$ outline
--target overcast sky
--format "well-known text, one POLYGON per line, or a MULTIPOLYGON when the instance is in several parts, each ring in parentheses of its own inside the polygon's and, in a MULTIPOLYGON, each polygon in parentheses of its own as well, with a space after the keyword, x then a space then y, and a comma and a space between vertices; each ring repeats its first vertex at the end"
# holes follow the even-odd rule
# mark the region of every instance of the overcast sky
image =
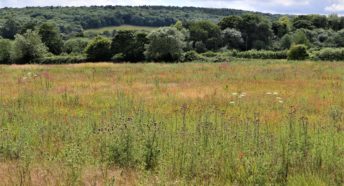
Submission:
POLYGON ((257 11, 275 13, 304 14, 316 13, 319 14, 329 14, 331 13, 344 14, 344 0, 0 0, 0 7, 14 7, 37 6, 78 6, 101 5, 161 5, 184 6, 209 7, 218 8, 231 8, 257 11))

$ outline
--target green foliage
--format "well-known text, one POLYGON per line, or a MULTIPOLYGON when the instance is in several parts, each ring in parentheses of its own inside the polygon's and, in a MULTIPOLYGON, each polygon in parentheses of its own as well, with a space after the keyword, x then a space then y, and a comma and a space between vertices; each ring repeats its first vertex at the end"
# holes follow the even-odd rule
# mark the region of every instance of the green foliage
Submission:
POLYGON ((218 24, 222 30, 224 30, 228 28, 236 29, 239 28, 243 21, 242 17, 238 16, 228 16, 224 18, 223 18, 218 24))
POLYGON ((49 22, 43 24, 39 27, 39 31, 38 32, 41 37, 44 44, 48 47, 49 51, 50 52, 57 55, 61 53, 62 52, 63 44, 63 43, 60 32, 57 27, 54 23, 47 23, 49 22))
POLYGON ((339 31, 335 34, 334 38, 334 42, 335 46, 340 47, 344 47, 344 29, 343 29, 339 31))
POLYGON ((200 56, 196 51, 192 50, 191 51, 187 51, 184 55, 184 60, 182 61, 187 62, 196 61, 200 59, 201 58, 200 56))
POLYGON ((148 60, 158 61, 162 60, 163 61, 178 61, 182 59, 183 49, 186 45, 185 40, 185 36, 179 31, 176 28, 172 27, 164 27, 150 33, 147 37, 150 43, 146 45, 146 48, 145 55, 148 60))
POLYGON ((293 44, 300 45, 304 45, 309 46, 310 44, 310 43, 304 31, 302 30, 297 30, 293 36, 293 44))
POLYGON ((280 49, 285 50, 290 48, 293 42, 293 38, 288 34, 287 34, 283 36, 280 41, 280 49))
POLYGON ((233 55, 233 56, 239 58, 257 59, 287 59, 287 51, 275 51, 257 50, 248 50, 250 51, 236 52, 233 55))
POLYGON ((308 52, 307 51, 307 46, 303 45, 294 45, 289 49, 288 54, 288 60, 304 60, 308 58, 309 56, 308 52))
POLYGON ((144 49, 145 46, 148 42, 147 36, 144 32, 124 31, 118 31, 115 35, 112 40, 111 49, 113 54, 120 54, 122 55, 121 60, 135 62, 139 61, 143 61, 145 58, 144 54, 145 48, 144 49))
POLYGON ((10 64, 11 62, 11 58, 12 42, 10 40, 2 39, 0 39, 0 64, 10 64))
POLYGON ((10 39, 14 39, 15 35, 20 31, 20 24, 15 19, 11 18, 10 18, 5 21, 5 22, 0 28, 0 33, 3 38, 10 39))
POLYGON ((237 30, 228 28, 222 31, 222 41, 225 46, 230 49, 240 49, 244 43, 241 32, 237 30))
POLYGON ((82 56, 73 56, 70 55, 66 56, 57 56, 45 57, 34 60, 34 63, 43 64, 69 64, 82 63, 87 61, 86 57, 82 56))
POLYGON ((242 16, 243 20, 242 25, 241 23, 239 31, 240 30, 243 36, 245 43, 245 47, 243 47, 247 50, 252 49, 256 46, 257 46, 257 42, 258 40, 261 44, 259 45, 261 50, 261 46, 263 46, 264 50, 266 48, 270 45, 271 39, 273 35, 273 30, 272 32, 271 26, 269 22, 266 18, 253 14, 247 14, 242 16))
POLYGON ((89 39, 85 38, 73 38, 68 40, 64 43, 63 52, 70 54, 82 54, 87 46, 89 41, 89 39))
POLYGON ((275 35, 280 38, 289 32, 289 28, 288 24, 279 20, 280 21, 276 21, 272 23, 272 29, 275 35))
POLYGON ((47 52, 47 48, 42 41, 38 33, 30 30, 29 30, 23 35, 19 35, 19 34, 15 36, 15 40, 12 48, 11 59, 12 59, 14 63, 19 63, 21 64, 33 62, 36 59, 43 57, 47 52))
POLYGON ((189 28, 190 36, 190 40, 196 43, 197 42, 202 42, 208 50, 218 50, 221 45, 221 31, 219 27, 217 25, 210 21, 197 21, 199 22, 194 22, 190 23, 187 27, 188 30, 189 28))
POLYGON ((106 61, 110 60, 112 52, 111 51, 111 41, 105 38, 99 37, 98 37, 90 41, 85 50, 86 55, 88 60, 97 61, 106 61))
POLYGON ((317 52, 316 51, 316 55, 314 57, 317 59, 331 61, 343 61, 344 59, 344 48, 324 48, 317 52))

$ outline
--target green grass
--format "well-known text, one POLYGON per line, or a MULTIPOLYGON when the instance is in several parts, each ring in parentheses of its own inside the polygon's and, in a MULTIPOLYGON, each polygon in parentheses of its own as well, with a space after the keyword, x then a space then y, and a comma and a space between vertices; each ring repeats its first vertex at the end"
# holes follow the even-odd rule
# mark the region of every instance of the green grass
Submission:
POLYGON ((151 31, 158 28, 154 27, 150 27, 140 26, 126 25, 122 25, 120 26, 116 26, 106 27, 95 29, 91 29, 85 30, 85 33, 93 32, 96 33, 102 33, 106 31, 109 31, 110 33, 115 30, 121 31, 124 30, 142 31, 151 31))
POLYGON ((0 66, 0 180, 5 185, 124 185, 324 185, 343 185, 344 181, 344 83, 344 63, 292 62, 281 60, 239 60, 228 63, 140 64, 106 64, 52 65, 0 66))

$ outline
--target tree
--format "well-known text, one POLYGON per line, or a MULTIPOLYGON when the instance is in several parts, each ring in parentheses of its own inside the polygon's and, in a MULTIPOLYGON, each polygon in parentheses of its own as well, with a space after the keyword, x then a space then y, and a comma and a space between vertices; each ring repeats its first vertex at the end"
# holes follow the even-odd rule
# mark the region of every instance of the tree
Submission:
POLYGON ((223 42, 226 47, 232 49, 240 49, 242 46, 244 42, 241 32, 235 29, 228 28, 224 30, 223 29, 222 34, 223 42))
POLYGON ((190 39, 192 41, 195 43, 199 41, 203 42, 208 50, 217 50, 221 45, 221 31, 219 27, 215 24, 210 21, 197 21, 199 22, 194 22, 189 25, 190 39))
POLYGON ((10 40, 4 39, 0 39, 0 64, 9 64, 11 61, 11 56, 12 42, 10 40))
POLYGON ((272 23, 272 29, 275 35, 279 38, 280 38, 289 32, 289 30, 288 25, 284 23, 279 21, 276 21, 272 23))
POLYGON ((343 29, 339 31, 335 34, 334 39, 334 43, 336 47, 344 47, 344 29, 343 29))
POLYGON ((245 49, 248 50, 254 48, 257 46, 266 48, 270 45, 271 39, 273 35, 273 32, 269 23, 269 21, 261 16, 254 14, 246 14, 242 16, 243 21, 240 26, 240 30, 243 36, 245 44, 245 49))
POLYGON ((147 37, 150 43, 146 45, 146 48, 145 55, 147 59, 157 61, 161 60, 164 61, 178 61, 182 59, 183 49, 185 46, 185 36, 179 31, 176 28, 172 27, 164 27, 151 32, 147 37))
POLYGON ((54 23, 45 23, 41 25, 38 32, 42 39, 45 45, 48 47, 49 51, 50 52, 57 55, 61 53, 62 52, 63 44, 63 43, 60 32, 54 23))
POLYGON ((293 27, 295 30, 300 29, 307 29, 311 30, 315 28, 312 23, 311 21, 307 20, 298 20, 293 22, 293 27))
POLYGON ((238 29, 240 25, 241 25, 243 20, 242 17, 238 16, 228 16, 224 18, 218 23, 218 24, 222 30, 224 30, 228 28, 238 29))
POLYGON ((29 30, 23 35, 18 34, 15 36, 15 40, 13 45, 13 49, 11 55, 12 60, 16 63, 22 64, 26 63, 30 63, 34 61, 36 59, 43 57, 47 52, 47 48, 42 41, 38 33, 34 31, 29 30))
POLYGON ((303 45, 310 46, 310 43, 304 31, 302 30, 297 30, 293 36, 293 44, 299 45, 301 44, 303 45))
POLYGON ((288 49, 291 47, 293 41, 291 40, 293 40, 291 36, 289 35, 291 34, 286 34, 281 38, 280 43, 280 49, 285 49, 283 50, 288 49))
POLYGON ((8 18, 0 29, 1 36, 4 38, 9 39, 14 39, 15 36, 18 32, 19 34, 20 28, 20 24, 15 20, 11 18, 9 18, 9 20, 8 18))
POLYGON ((111 49, 111 41, 108 39, 101 37, 97 37, 91 41, 87 46, 85 50, 85 54, 86 53, 88 59, 94 61, 106 61, 110 60, 112 54, 111 49))
POLYGON ((113 54, 121 56, 121 60, 129 61, 133 62, 142 61, 145 59, 144 54, 145 48, 144 48, 147 43, 148 43, 147 34, 143 33, 143 32, 125 31, 120 31, 115 34, 115 35, 112 40, 112 42, 111 49, 113 54))

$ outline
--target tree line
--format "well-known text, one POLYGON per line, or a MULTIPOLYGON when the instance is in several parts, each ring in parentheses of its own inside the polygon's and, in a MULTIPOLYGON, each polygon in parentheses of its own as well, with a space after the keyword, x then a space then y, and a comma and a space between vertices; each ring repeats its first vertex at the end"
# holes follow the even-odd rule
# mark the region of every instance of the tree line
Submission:
MULTIPOLYGON (((227 51, 232 51, 232 57, 247 57, 274 58, 285 58, 284 51, 289 51, 291 59, 306 59, 311 53, 316 55, 325 48, 327 55, 340 55, 330 53, 330 49, 344 47, 344 18, 336 15, 325 16, 319 15, 282 16, 276 19, 255 13, 246 13, 241 15, 233 15, 224 17, 217 22, 210 20, 183 20, 171 22, 169 26, 158 28, 150 32, 144 31, 118 31, 89 38, 82 33, 67 38, 56 21, 48 21, 38 24, 21 24, 12 18, 7 18, 0 28, 1 39, 0 40, 0 63, 16 63, 20 64, 48 60, 73 62, 86 61, 114 61, 118 62, 162 61, 171 62, 197 60, 199 55, 211 52, 216 53, 227 51), (243 52, 252 50, 254 52, 243 52)), ((151 7, 140 7, 149 9, 151 7)), ((107 7, 111 9, 116 7, 107 7)), ((97 21, 105 21, 101 19, 97 21)))

